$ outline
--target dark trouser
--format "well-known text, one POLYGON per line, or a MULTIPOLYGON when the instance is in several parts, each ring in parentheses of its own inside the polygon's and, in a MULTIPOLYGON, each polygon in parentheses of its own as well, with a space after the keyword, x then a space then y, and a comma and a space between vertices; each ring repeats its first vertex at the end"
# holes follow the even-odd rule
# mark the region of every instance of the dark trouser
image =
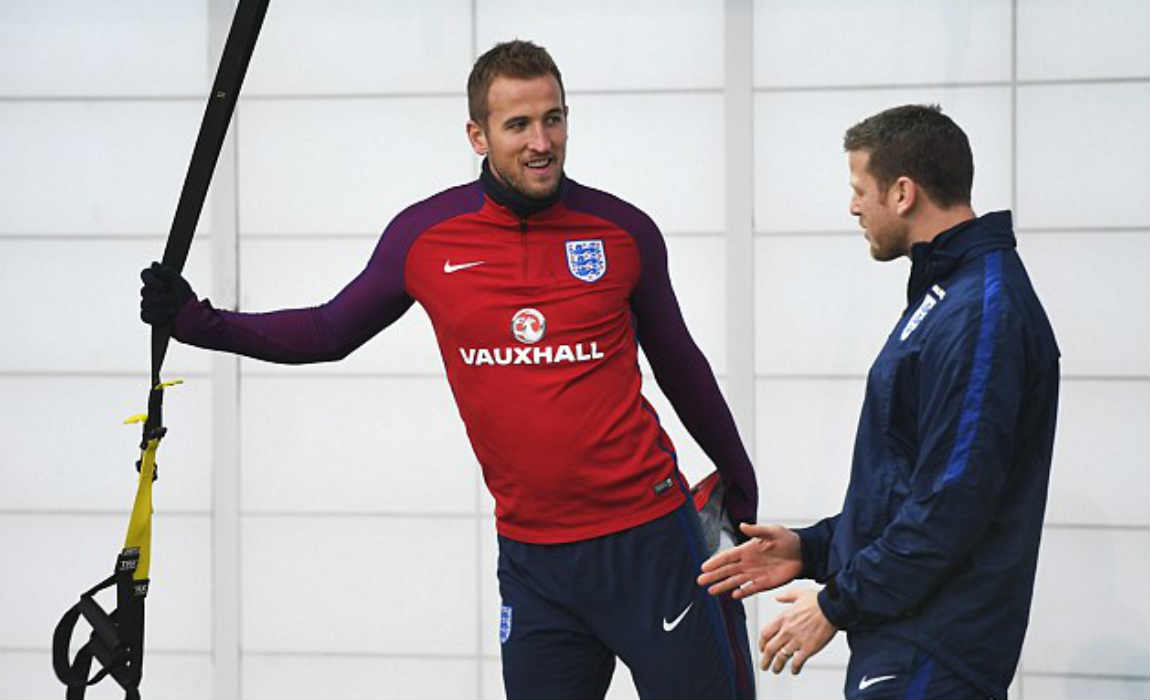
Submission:
POLYGON ((974 700, 987 697, 986 693, 960 678, 925 652, 909 642, 897 639, 870 635, 852 635, 850 639, 851 655, 847 671, 844 692, 847 700, 898 699, 914 700, 943 699, 974 700))
POLYGON ((500 537, 498 574, 502 599, 501 644, 504 683, 508 698, 602 698, 607 690, 618 657, 628 666, 641 698, 753 698, 754 690, 744 612, 740 601, 714 598, 694 583, 704 554, 698 516, 689 500, 684 505, 663 517, 633 528, 599 538, 557 545, 527 544, 500 537))

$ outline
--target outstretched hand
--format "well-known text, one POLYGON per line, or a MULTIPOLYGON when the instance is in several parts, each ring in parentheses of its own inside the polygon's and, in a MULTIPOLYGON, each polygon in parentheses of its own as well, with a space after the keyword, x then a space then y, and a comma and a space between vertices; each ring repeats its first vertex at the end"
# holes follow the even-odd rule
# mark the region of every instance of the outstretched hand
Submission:
POLYGON ((740 530, 751 539, 741 545, 716 554, 702 564, 702 573, 697 580, 698 585, 707 586, 710 594, 717 595, 733 589, 732 597, 738 599, 786 584, 799 575, 802 569, 801 542, 797 534, 781 525, 755 525, 740 523, 740 530))

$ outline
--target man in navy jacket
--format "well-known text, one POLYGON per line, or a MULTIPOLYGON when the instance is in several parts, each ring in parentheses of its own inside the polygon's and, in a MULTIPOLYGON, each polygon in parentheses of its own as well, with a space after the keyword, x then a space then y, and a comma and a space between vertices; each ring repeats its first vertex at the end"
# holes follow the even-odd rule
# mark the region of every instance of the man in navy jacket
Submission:
POLYGON ((778 598, 793 605, 763 629, 759 642, 763 666, 779 673, 790 659, 793 674, 840 629, 847 631, 851 654, 845 685, 846 697, 1004 697, 1017 665, 1028 619, 1049 477, 1059 382, 1059 352, 1048 320, 1017 254, 1009 211, 976 217, 969 203, 974 164, 965 133, 935 106, 906 105, 876 114, 846 131, 852 191, 850 210, 864 228, 873 258, 884 261, 907 255, 912 261, 906 308, 869 372, 847 493, 840 513, 806 528, 742 525, 752 539, 705 562, 699 581, 717 595, 732 590, 737 599, 805 577, 827 584, 819 591, 789 592, 778 598))

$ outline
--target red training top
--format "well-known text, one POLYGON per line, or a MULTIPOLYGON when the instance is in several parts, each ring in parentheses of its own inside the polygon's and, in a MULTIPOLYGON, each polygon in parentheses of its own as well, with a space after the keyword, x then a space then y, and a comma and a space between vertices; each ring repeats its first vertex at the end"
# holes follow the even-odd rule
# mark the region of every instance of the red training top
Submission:
POLYGON ((187 303, 174 321, 174 338, 192 344, 287 364, 339 360, 402 315, 417 300, 430 316, 457 405, 487 484, 496 501, 497 530, 506 537, 532 543, 570 542, 617 532, 666 514, 684 502, 687 487, 677 467, 674 448, 641 390, 636 339, 641 341, 660 385, 687 427, 730 484, 725 502, 731 518, 754 521, 757 495, 752 468, 707 362, 687 333, 667 275, 665 247, 658 229, 645 214, 617 198, 564 179, 556 196, 543 203, 525 203, 491 177, 486 164, 481 180, 440 193, 401 212, 387 228, 365 270, 331 301, 319 307, 253 314, 215 310, 207 300, 187 303))

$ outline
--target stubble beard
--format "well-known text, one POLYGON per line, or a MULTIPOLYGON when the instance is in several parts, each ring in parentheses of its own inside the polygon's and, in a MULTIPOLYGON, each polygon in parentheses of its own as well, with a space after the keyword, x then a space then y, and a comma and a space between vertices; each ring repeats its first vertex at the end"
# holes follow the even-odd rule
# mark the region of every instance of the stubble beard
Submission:
MULTIPOLYGON (((511 190, 520 195, 529 199, 540 200, 545 199, 552 196, 558 189, 561 178, 557 178, 554 184, 544 192, 538 193, 528 192, 522 185, 522 183, 502 172, 492 161, 490 167, 500 181, 511 190)), ((562 173, 562 164, 560 164, 559 172, 562 173)))

